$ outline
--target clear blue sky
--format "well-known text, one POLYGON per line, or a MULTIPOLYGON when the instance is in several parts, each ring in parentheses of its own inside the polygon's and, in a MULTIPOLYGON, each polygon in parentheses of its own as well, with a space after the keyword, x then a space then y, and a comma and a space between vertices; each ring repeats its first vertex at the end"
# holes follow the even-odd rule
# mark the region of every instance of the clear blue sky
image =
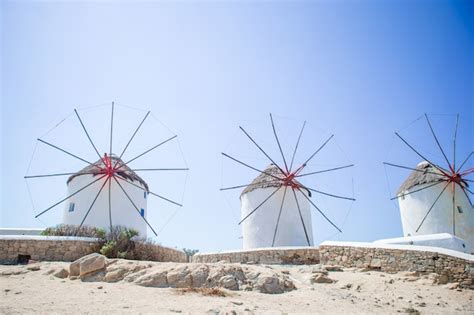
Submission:
MULTIPOLYGON (((221 152, 227 149, 239 152, 240 139, 234 142, 239 124, 254 126, 256 135, 268 130, 268 112, 299 122, 306 120, 314 127, 334 134, 347 159, 357 165, 350 174, 341 174, 341 178, 353 177, 356 199, 342 233, 336 239, 366 241, 402 235, 399 213, 389 196, 407 173, 389 174, 394 187, 390 193, 382 161, 387 160, 413 166, 419 160, 394 144, 393 131, 401 129, 424 113, 443 114, 436 124, 437 130, 449 142, 453 128, 453 114, 459 113, 462 118, 460 149, 464 154, 472 149, 474 94, 474 23, 472 2, 418 1, 299 2, 231 3, 145 2, 141 3, 10 1, 1 1, 1 191, 0 227, 41 227, 42 223, 34 219, 24 180, 24 176, 37 139, 77 107, 85 107, 112 101, 150 110, 177 134, 190 170, 184 200, 184 206, 160 234, 159 241, 166 245, 200 249, 204 251, 240 248, 240 233, 235 214, 219 189, 221 182, 221 152)), ((430 144, 432 157, 442 162, 429 134, 409 133, 412 142, 430 144)), ((44 185, 38 194, 58 199, 66 193, 63 182, 55 191, 44 185)), ((307 141, 317 146, 321 140, 320 134, 309 134, 307 141)), ((62 207, 58 207, 48 223, 59 223, 62 207)), ((241 157, 259 153, 241 150, 241 157)), ((266 167, 265 160, 257 166, 266 167)))

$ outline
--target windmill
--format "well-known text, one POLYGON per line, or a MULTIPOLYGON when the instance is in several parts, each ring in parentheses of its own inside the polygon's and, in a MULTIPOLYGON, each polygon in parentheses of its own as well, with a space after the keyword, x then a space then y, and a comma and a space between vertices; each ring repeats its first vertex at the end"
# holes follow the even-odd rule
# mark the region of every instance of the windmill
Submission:
MULTIPOLYGON (((177 138, 177 134, 161 140, 137 154, 130 154, 130 148, 132 143, 150 116, 151 112, 147 111, 131 134, 123 133, 126 137, 117 141, 128 140, 124 146, 119 150, 120 154, 115 155, 114 138, 118 128, 114 124, 114 116, 116 105, 113 101, 110 105, 110 129, 108 133, 108 145, 105 153, 100 154, 99 148, 93 140, 93 136, 86 125, 78 110, 74 109, 72 116, 76 124, 80 126, 93 154, 98 156, 98 161, 90 161, 74 151, 69 150, 54 143, 38 138, 38 145, 47 147, 58 153, 80 162, 87 166, 76 172, 60 172, 41 174, 27 174, 24 179, 31 180, 67 177, 68 193, 66 197, 55 202, 35 215, 35 219, 41 216, 67 201, 63 215, 63 223, 80 226, 87 225, 112 229, 114 225, 124 225, 138 230, 141 236, 145 237, 148 226, 156 237, 157 232, 147 219, 147 211, 146 207, 148 196, 156 197, 170 204, 181 207, 183 204, 150 190, 149 185, 136 173, 149 172, 175 172, 188 171, 188 167, 172 167, 166 168, 150 167, 144 168, 132 167, 131 164, 177 138), (124 159, 128 154, 132 158, 124 159)), ((79 139, 69 139, 73 143, 80 143, 79 139)), ((101 121, 108 120, 107 118, 99 117, 101 121)), ((131 120, 125 114, 125 120, 131 120)))
POLYGON ((390 199, 398 200, 402 218, 402 223, 405 236, 422 235, 441 233, 449 233, 462 239, 474 249, 474 215, 472 203, 469 195, 473 194, 469 184, 474 181, 468 177, 474 173, 474 168, 465 168, 466 164, 474 154, 472 150, 463 161, 458 164, 456 158, 456 145, 459 120, 459 115, 457 115, 452 144, 453 152, 452 160, 449 159, 438 138, 429 117, 425 113, 424 118, 438 148, 446 163, 443 167, 429 159, 397 132, 394 134, 423 161, 415 167, 406 166, 387 162, 383 164, 394 167, 413 171, 399 189, 396 196, 390 199))
POLYGON ((295 166, 295 157, 305 128, 306 122, 302 125, 290 159, 285 155, 277 132, 272 114, 269 115, 273 134, 282 159, 280 164, 266 152, 242 126, 238 127, 243 133, 268 161, 270 165, 264 169, 249 164, 226 153, 221 153, 224 157, 259 174, 250 184, 220 188, 224 191, 245 188, 240 195, 241 205, 241 218, 238 224, 242 225, 244 249, 249 248, 283 246, 313 246, 313 240, 310 209, 314 209, 318 214, 338 232, 342 232, 341 228, 312 200, 313 193, 339 199, 354 201, 354 198, 342 196, 315 189, 301 183, 301 179, 310 176, 350 168, 353 164, 308 172, 307 166, 328 143, 333 139, 334 135, 329 136, 303 163, 295 166))

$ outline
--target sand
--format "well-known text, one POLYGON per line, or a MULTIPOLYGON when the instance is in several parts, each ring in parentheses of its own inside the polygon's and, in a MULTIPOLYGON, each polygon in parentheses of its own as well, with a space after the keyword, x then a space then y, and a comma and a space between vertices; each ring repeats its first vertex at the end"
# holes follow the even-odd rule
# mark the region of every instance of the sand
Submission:
POLYGON ((328 277, 337 281, 333 283, 317 283, 311 284, 309 280, 312 275, 313 266, 265 266, 276 271, 284 271, 296 285, 296 290, 280 294, 268 294, 252 291, 238 291, 222 290, 227 296, 206 296, 199 292, 184 292, 180 289, 145 287, 122 281, 117 283, 95 282, 84 282, 80 280, 60 279, 46 273, 52 269, 68 268, 69 263, 59 262, 44 262, 23 266, 0 266, 0 314, 39 313, 48 314, 129 313, 138 314, 155 313, 244 314, 260 313, 281 314, 287 313, 328 314, 360 313, 369 314, 405 313, 446 314, 456 313, 463 314, 474 314, 474 291, 465 289, 450 289, 451 285, 435 285, 432 280, 426 277, 418 277, 405 273, 389 274, 376 271, 365 272, 354 269, 346 269, 329 273, 328 277))

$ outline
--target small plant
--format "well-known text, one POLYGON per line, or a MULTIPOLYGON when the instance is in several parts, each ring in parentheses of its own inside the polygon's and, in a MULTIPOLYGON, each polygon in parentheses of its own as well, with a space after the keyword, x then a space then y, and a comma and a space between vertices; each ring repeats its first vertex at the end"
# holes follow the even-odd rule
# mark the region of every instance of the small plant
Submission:
POLYGON ((191 249, 183 248, 183 250, 188 257, 192 257, 193 256, 200 251, 196 249, 191 249))
POLYGON ((109 258, 131 258, 133 255, 133 250, 135 246, 134 240, 132 239, 139 235, 138 231, 121 226, 114 226, 110 232, 106 234, 105 238, 106 242, 100 250, 100 253, 104 255, 109 258))
POLYGON ((109 258, 115 258, 113 257, 116 256, 115 250, 116 252, 117 243, 114 241, 107 241, 102 247, 100 250, 100 253, 105 256, 109 258))

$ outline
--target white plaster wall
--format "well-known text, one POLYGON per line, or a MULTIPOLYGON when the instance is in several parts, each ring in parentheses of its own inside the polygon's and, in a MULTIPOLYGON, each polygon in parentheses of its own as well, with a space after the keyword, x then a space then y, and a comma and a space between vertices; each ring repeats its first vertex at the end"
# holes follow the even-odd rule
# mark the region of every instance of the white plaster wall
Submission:
MULTIPOLYGON (((114 226, 119 225, 134 229, 138 231, 142 237, 146 237, 147 230, 147 226, 143 219, 118 185, 113 178, 111 184, 112 223, 114 226)), ((69 199, 65 205, 63 215, 63 224, 79 225, 84 217, 92 202, 107 177, 105 177, 69 199), (72 201, 75 204, 74 211, 69 213, 69 205, 72 201)), ((102 190, 92 209, 86 219, 84 225, 110 229, 109 216, 108 189, 108 182, 102 190)), ((125 190, 139 209, 143 208, 145 211, 145 219, 147 216, 147 200, 144 196, 144 191, 123 181, 118 179, 120 183, 125 190)), ((90 175, 83 175, 73 178, 68 185, 68 196, 98 178, 99 177, 90 175)), ((141 185, 137 180, 133 184, 141 185)))
MULTIPOLYGON (((272 246, 273 237, 284 192, 284 187, 283 187, 263 205, 242 223, 243 243, 243 248, 246 249, 268 247, 272 246)), ((291 188, 288 187, 277 233, 274 246, 308 246, 302 223, 299 214, 296 202, 291 188)), ((272 187, 267 188, 256 189, 241 196, 241 218, 243 218, 253 210, 277 188, 272 187)), ((303 218, 310 242, 311 246, 313 245, 313 239, 310 203, 301 194, 297 192, 297 196, 303 218)))
MULTIPOLYGON (((441 233, 448 233, 453 234, 453 217, 452 204, 453 192, 450 184, 431 211, 418 232, 416 230, 436 198, 442 190, 445 184, 441 183, 430 188, 402 197, 398 198, 400 209, 404 236, 408 236, 423 235, 441 233)), ((461 213, 455 208, 455 235, 465 241, 468 252, 474 252, 474 210, 471 206, 467 198, 459 186, 455 184, 456 194, 456 201, 455 205, 461 207, 464 213, 461 213)), ((413 187, 406 192, 409 192, 425 187, 430 184, 426 184, 413 187)))

